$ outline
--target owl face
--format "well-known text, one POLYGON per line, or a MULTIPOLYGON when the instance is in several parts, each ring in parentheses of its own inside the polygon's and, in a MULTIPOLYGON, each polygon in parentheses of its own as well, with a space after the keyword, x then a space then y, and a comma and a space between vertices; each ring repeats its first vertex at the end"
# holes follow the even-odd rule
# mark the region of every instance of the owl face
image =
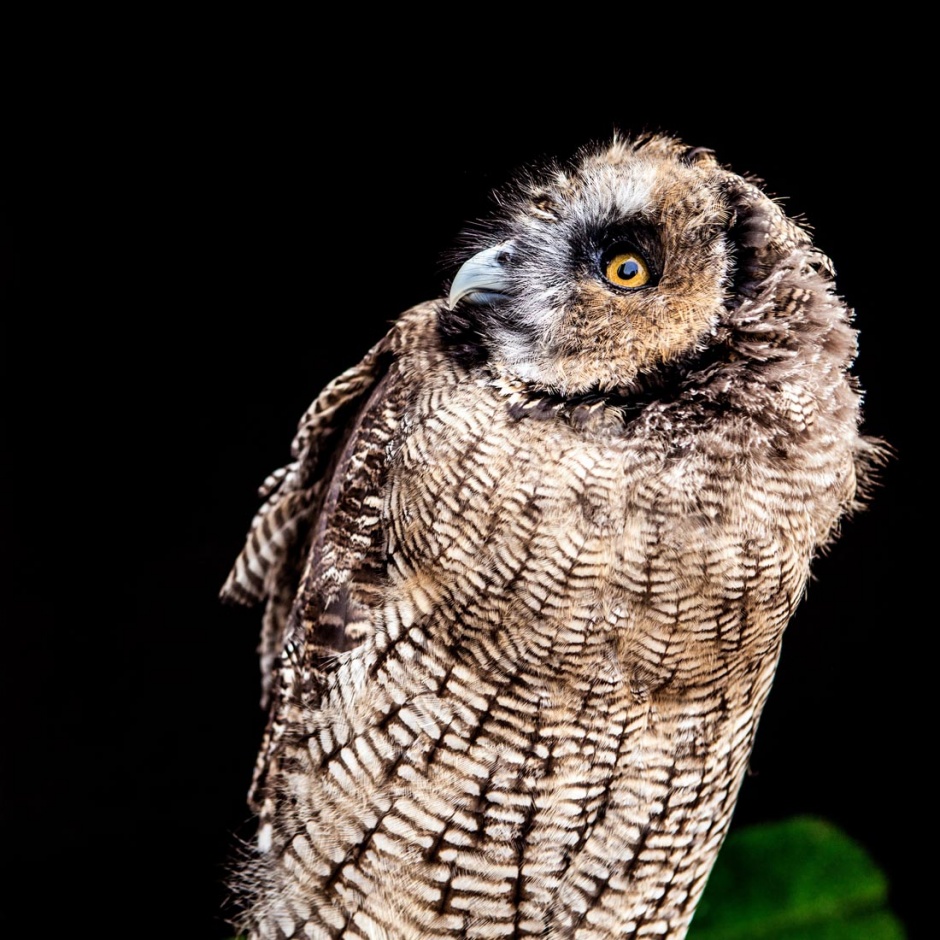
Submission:
POLYGON ((633 388, 641 377, 700 352, 713 338, 726 306, 733 253, 728 224, 733 216, 721 195, 722 173, 707 151, 690 157, 670 141, 657 139, 639 147, 618 141, 604 151, 583 156, 574 171, 555 169, 539 179, 529 177, 506 201, 502 220, 487 231, 454 279, 449 296, 450 323, 445 313, 444 332, 455 326, 480 339, 475 353, 486 356, 495 370, 562 395, 633 388))

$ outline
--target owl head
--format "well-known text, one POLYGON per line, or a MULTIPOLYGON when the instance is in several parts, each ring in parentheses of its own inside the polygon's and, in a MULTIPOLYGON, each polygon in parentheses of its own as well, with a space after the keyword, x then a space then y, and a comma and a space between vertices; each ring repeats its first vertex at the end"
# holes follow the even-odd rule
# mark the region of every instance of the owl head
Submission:
POLYGON ((634 393, 647 386, 683 380, 719 362, 747 367, 785 369, 797 345, 827 335, 843 359, 854 356, 855 333, 848 327, 849 313, 835 295, 830 261, 813 247, 808 231, 785 214, 757 183, 722 167, 709 149, 689 147, 671 136, 650 135, 632 139, 617 136, 611 143, 581 150, 572 162, 526 173, 497 197, 498 211, 467 237, 467 256, 454 278, 439 324, 443 341, 464 361, 486 363, 495 371, 534 388, 565 396, 597 392, 634 393), (792 306, 788 299, 796 289, 813 292, 817 301, 792 306))

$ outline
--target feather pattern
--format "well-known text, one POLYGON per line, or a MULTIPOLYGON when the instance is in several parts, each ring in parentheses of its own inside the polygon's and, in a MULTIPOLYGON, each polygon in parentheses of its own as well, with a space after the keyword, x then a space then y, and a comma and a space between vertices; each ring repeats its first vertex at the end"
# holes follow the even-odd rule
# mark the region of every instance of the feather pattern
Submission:
POLYGON ((290 464, 264 484, 262 505, 223 593, 234 601, 266 600, 262 663, 271 716, 252 791, 260 829, 257 847, 235 879, 251 938, 542 938, 683 937, 728 826, 789 619, 801 599, 813 557, 835 537, 841 518, 858 508, 885 448, 860 434, 860 394, 851 369, 857 338, 826 257, 760 188, 672 138, 654 136, 584 151, 572 167, 524 177, 471 249, 475 261, 455 281, 455 295, 407 311, 366 358, 328 386, 301 421, 290 464), (642 256, 652 282, 627 292, 604 281, 606 259, 623 245, 642 256))

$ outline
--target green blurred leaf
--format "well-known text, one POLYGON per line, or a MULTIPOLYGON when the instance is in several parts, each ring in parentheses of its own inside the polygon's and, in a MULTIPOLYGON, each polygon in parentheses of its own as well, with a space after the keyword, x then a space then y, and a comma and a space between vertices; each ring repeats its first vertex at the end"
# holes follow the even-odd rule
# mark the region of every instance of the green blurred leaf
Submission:
POLYGON ((688 940, 859 940, 905 940, 904 928, 887 908, 887 880, 860 845, 825 820, 799 816, 785 821, 756 825, 730 833, 720 853, 688 934, 688 940))

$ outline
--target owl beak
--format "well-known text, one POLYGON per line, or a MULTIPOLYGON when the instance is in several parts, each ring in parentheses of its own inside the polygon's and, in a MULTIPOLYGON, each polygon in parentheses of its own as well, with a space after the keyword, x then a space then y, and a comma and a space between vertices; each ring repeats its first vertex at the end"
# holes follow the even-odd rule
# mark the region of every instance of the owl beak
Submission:
POLYGON ((511 283, 509 268, 513 257, 514 243, 510 240, 479 252, 466 261, 458 271, 452 283, 447 304, 452 308, 462 299, 469 298, 474 302, 482 302, 502 299, 510 291, 511 283))

